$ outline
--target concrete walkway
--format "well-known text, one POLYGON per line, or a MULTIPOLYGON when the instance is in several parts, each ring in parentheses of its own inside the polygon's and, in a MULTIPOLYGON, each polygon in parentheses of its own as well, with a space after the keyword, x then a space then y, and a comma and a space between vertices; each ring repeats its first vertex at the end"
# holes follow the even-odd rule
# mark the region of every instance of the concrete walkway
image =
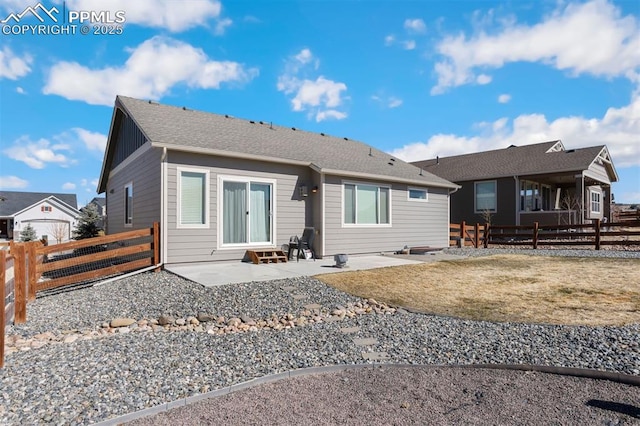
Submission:
POLYGON ((339 272, 387 267, 441 260, 457 259, 461 257, 440 253, 415 256, 405 257, 398 257, 391 255, 370 255, 350 256, 346 268, 338 268, 334 267, 333 257, 329 257, 315 261, 311 260, 290 261, 285 263, 256 264, 237 261, 218 262, 189 263, 165 265, 166 270, 190 280, 206 286, 214 286, 226 284, 259 281, 264 281, 339 272))

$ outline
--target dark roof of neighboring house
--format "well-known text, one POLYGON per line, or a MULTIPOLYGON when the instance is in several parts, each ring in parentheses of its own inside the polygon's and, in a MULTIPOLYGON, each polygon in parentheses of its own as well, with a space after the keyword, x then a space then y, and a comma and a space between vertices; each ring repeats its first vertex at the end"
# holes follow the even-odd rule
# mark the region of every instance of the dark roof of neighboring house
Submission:
POLYGON ((106 197, 95 197, 88 203, 93 203, 102 207, 106 206, 106 197))
POLYGON ((570 172, 586 170, 606 147, 603 145, 585 148, 565 150, 560 141, 550 141, 542 143, 522 146, 511 146, 507 148, 482 152, 414 162, 412 164, 453 182, 460 182, 474 180, 514 176, 524 176, 570 172), (548 151, 557 145, 561 146, 560 150, 548 151))
POLYGON ((4 201, 0 201, 0 216, 11 216, 20 211, 52 196, 73 208, 74 210, 77 209, 77 199, 76 194, 45 193, 35 192, 1 191, 0 192, 0 197, 4 199, 4 201))
MULTIPOLYGON (((165 147, 171 149, 234 157, 252 158, 261 161, 286 162, 309 166, 324 173, 375 178, 449 188, 458 186, 440 177, 424 172, 412 165, 363 143, 358 141, 274 125, 268 122, 253 121, 155 103, 122 96, 117 96, 116 107, 121 107, 135 122, 152 146, 165 147)), ((104 169, 104 164, 109 164, 112 141, 117 135, 117 131, 112 128, 99 185, 99 192, 105 191, 107 173, 104 169)))

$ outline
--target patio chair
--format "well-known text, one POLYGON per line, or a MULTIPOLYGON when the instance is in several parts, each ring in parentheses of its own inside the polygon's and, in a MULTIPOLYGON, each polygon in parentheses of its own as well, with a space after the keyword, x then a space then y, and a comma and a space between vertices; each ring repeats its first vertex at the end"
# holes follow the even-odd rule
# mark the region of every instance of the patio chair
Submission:
POLYGON ((297 236, 290 239, 288 253, 289 260, 294 249, 298 250, 297 251, 297 262, 302 257, 304 257, 307 250, 311 252, 312 257, 315 262, 316 256, 315 252, 313 248, 313 244, 315 237, 315 229, 312 227, 306 227, 303 232, 302 237, 298 238, 297 236))

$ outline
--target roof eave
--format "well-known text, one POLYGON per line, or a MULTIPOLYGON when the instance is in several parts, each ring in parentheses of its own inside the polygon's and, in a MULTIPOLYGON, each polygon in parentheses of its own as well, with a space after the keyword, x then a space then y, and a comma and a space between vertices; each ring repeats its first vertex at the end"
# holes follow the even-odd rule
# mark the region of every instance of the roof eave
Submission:
POLYGON ((257 156, 252 154, 237 152, 216 149, 196 147, 192 147, 170 143, 160 142, 151 142, 151 147, 166 148, 169 150, 183 152, 219 156, 232 158, 247 159, 257 161, 263 161, 284 164, 303 166, 309 167, 311 163, 307 161, 303 161, 279 158, 275 157, 257 156))
POLYGON ((452 182, 436 182, 417 179, 412 179, 386 175, 371 174, 367 173, 333 169, 319 168, 313 164, 312 168, 318 172, 330 175, 335 175, 358 178, 377 180, 410 184, 429 187, 433 187, 451 189, 458 189, 462 187, 452 182))

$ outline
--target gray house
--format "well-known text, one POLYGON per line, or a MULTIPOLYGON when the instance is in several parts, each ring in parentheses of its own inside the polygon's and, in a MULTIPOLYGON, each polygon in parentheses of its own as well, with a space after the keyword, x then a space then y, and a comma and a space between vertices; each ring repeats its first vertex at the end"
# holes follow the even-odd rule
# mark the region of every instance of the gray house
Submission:
POLYGON ((356 254, 398 250, 406 246, 448 246, 449 196, 458 186, 360 142, 273 125, 269 122, 253 121, 117 96, 98 188, 98 193, 105 193, 107 210, 107 234, 151 226, 154 221, 161 222, 162 262, 174 263, 242 259, 246 250, 272 249, 280 247, 308 226, 315 227, 314 249, 319 257, 340 253, 356 254))
POLYGON ((536 222, 547 225, 584 223, 594 219, 611 220, 611 207, 612 201, 611 184, 619 179, 607 148, 603 145, 578 149, 566 149, 560 140, 517 147, 513 145, 507 148, 464 155, 420 161, 412 163, 426 171, 461 185, 461 189, 451 196, 451 222, 458 223, 464 220, 469 223, 484 222, 489 218, 492 223, 498 225, 528 225, 536 222))

